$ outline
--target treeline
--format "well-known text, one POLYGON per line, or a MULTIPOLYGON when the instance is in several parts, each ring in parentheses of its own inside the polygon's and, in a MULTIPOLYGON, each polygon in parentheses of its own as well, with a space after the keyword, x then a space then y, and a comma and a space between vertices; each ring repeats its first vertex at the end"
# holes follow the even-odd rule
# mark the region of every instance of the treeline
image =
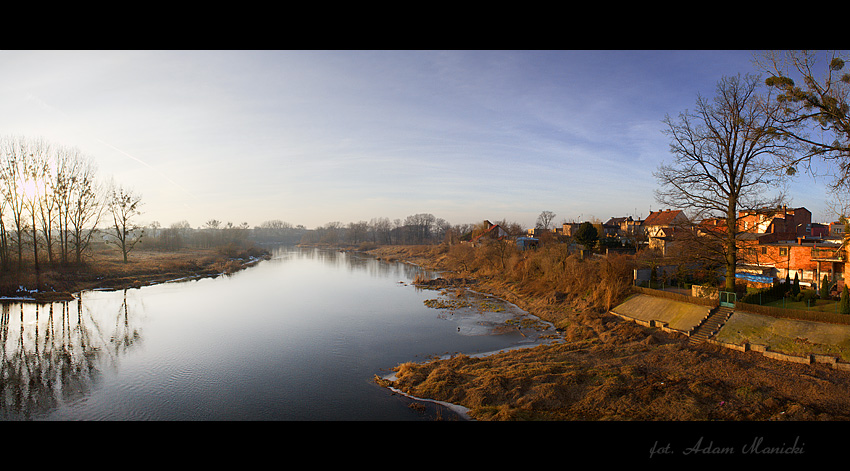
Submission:
MULTIPOLYGON (((176 222, 167 227, 161 227, 159 223, 155 221, 144 228, 145 237, 144 246, 149 249, 171 251, 185 248, 225 248, 229 246, 238 247, 243 247, 254 241, 254 234, 259 228, 251 229, 247 223, 235 225, 231 222, 224 223, 213 218, 200 227, 194 228, 185 220, 176 222)), ((266 242, 281 242, 285 239, 271 238, 266 242)))
MULTIPOLYGON (((324 244, 329 245, 361 245, 365 244, 382 245, 425 245, 445 242, 454 243, 482 232, 488 228, 483 222, 456 224, 452 224, 429 213, 419 213, 408 216, 404 219, 374 218, 369 221, 350 222, 345 225, 339 222, 330 222, 309 231, 300 226, 300 236, 298 243, 306 245, 324 244)), ((496 223, 513 236, 521 235, 525 230, 519 224, 503 220, 496 223)), ((261 228, 260 235, 268 232, 261 228)))
MULTIPOLYGON (((444 243, 455 243, 475 237, 489 228, 486 222, 452 224, 429 213, 422 213, 409 216, 404 219, 374 218, 370 220, 346 223, 332 222, 312 229, 277 219, 265 221, 252 229, 247 222, 236 225, 231 222, 226 223, 213 219, 196 228, 185 220, 175 222, 166 227, 155 221, 145 227, 145 246, 150 249, 161 250, 177 250, 190 247, 199 248, 219 247, 230 245, 243 245, 248 243, 269 244, 351 246, 359 246, 364 244, 381 245, 426 245, 444 243)), ((525 231, 520 224, 503 220, 496 223, 512 236, 522 235, 525 231)))
MULTIPOLYGON (((313 229, 276 219, 266 221, 252 228, 246 222, 236 225, 231 222, 223 223, 218 220, 211 220, 194 229, 186 220, 173 223, 167 227, 162 227, 157 221, 145 228, 146 237, 145 246, 150 249, 167 250, 177 250, 188 247, 203 248, 251 243, 268 244, 361 246, 365 244, 380 245, 426 245, 446 242, 455 243, 475 236, 489 228, 484 222, 453 225, 429 213, 422 213, 409 216, 404 219, 374 218, 370 220, 346 223, 331 222, 313 229)), ((521 235, 524 231, 520 224, 504 221, 496 222, 513 236, 521 235)))

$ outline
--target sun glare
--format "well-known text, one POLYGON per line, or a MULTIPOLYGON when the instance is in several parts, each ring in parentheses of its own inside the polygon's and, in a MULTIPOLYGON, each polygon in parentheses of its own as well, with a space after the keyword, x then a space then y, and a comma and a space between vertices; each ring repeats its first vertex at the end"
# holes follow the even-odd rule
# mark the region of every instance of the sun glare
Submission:
POLYGON ((29 180, 19 181, 17 188, 19 195, 26 199, 30 199, 34 198, 38 196, 38 187, 36 181, 27 179, 29 180))

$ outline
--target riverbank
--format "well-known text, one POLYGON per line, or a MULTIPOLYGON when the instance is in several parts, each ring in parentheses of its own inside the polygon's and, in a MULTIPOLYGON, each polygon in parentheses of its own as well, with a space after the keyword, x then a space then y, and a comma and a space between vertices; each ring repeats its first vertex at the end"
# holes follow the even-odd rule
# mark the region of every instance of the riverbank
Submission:
POLYGON ((42 302, 72 300, 77 293, 88 290, 101 289, 115 290, 133 288, 182 279, 194 279, 232 273, 253 265, 271 256, 265 249, 249 248, 236 251, 227 251, 215 248, 202 249, 187 248, 174 251, 165 251, 138 249, 133 252, 126 264, 118 251, 102 251, 96 253, 82 266, 46 267, 38 271, 30 270, 19 273, 6 273, 0 276, 0 299, 42 302))
MULTIPOLYGON (((708 344, 688 346, 686 336, 643 327, 622 320, 584 299, 564 297, 531 282, 519 282, 490 273, 480 277, 466 271, 444 277, 476 280, 476 289, 504 299, 558 327, 564 339, 558 343, 475 358, 464 355, 422 363, 405 363, 397 366, 390 386, 413 396, 462 405, 475 420, 618 420, 677 421, 706 420, 751 421, 782 420, 850 420, 850 398, 845 394, 850 386, 850 374, 818 365, 797 365, 765 358, 755 352, 740 352, 708 344)), ((455 266, 448 251, 431 246, 381 247, 368 252, 381 259, 404 261, 430 269, 445 270, 455 266)))

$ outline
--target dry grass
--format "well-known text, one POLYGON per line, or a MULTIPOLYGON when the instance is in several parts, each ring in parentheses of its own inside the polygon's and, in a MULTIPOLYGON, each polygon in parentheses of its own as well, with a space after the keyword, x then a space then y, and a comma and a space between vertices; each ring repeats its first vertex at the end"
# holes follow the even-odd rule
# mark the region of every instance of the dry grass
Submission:
POLYGON ((183 249, 176 251, 162 251, 138 249, 132 252, 128 262, 124 262, 120 252, 113 249, 106 249, 98 251, 82 265, 59 267, 45 266, 37 273, 33 270, 0 274, 0 295, 14 295, 21 286, 29 290, 52 291, 70 293, 97 288, 108 288, 115 289, 140 286, 190 276, 208 276, 236 271, 244 267, 244 262, 233 257, 242 257, 257 256, 261 253, 255 250, 238 252, 212 249, 183 249))
POLYGON ((606 339, 600 335, 587 339, 476 358, 459 355, 450 359, 399 365, 393 386, 412 395, 460 404, 470 409, 469 415, 476 420, 632 420, 657 421, 730 420, 850 420, 850 402, 845 393, 850 383, 848 375, 828 369, 790 365, 708 345, 694 349, 663 333, 648 333, 632 324, 619 324, 620 328, 606 339))
POLYGON ((850 420, 850 374, 818 365, 800 365, 768 359, 755 352, 739 352, 707 344, 689 347, 684 336, 641 327, 607 314, 607 307, 624 298, 630 284, 620 285, 620 277, 630 278, 629 259, 581 260, 557 247, 512 254, 505 259, 496 253, 459 246, 438 248, 427 247, 383 247, 373 252, 386 258, 403 259, 426 267, 455 271, 458 276, 477 280, 476 290, 488 292, 556 325, 564 339, 561 343, 473 358, 464 355, 423 363, 405 363, 397 367, 393 386, 413 396, 451 402, 470 408, 471 417, 481 420, 850 420))

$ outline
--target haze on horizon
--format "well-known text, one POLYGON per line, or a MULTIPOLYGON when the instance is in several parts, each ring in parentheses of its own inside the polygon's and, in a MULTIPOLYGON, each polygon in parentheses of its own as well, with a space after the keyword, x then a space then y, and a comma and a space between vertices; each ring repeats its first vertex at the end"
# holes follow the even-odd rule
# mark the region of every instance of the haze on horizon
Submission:
MULTIPOLYGON (((55 144, 78 148, 95 159, 101 179, 111 178, 143 195, 142 222, 158 221, 163 227, 184 219, 196 228, 211 219, 255 226, 273 218, 312 228, 334 221, 345 223, 381 218, 402 219, 416 213, 430 213, 453 224, 506 219, 531 228, 543 209, 556 213, 554 222, 626 216, 643 217, 660 208, 653 198, 657 183, 652 174, 669 155, 669 140, 662 133, 663 119, 693 108, 698 96, 713 97, 717 82, 724 76, 757 72, 752 63, 754 51, 607 51, 209 51, 0 51, 4 72, 0 77, 0 134, 43 138, 55 144)), ((792 206, 807 206, 816 222, 828 222, 826 182, 800 175, 787 187, 792 206)))

